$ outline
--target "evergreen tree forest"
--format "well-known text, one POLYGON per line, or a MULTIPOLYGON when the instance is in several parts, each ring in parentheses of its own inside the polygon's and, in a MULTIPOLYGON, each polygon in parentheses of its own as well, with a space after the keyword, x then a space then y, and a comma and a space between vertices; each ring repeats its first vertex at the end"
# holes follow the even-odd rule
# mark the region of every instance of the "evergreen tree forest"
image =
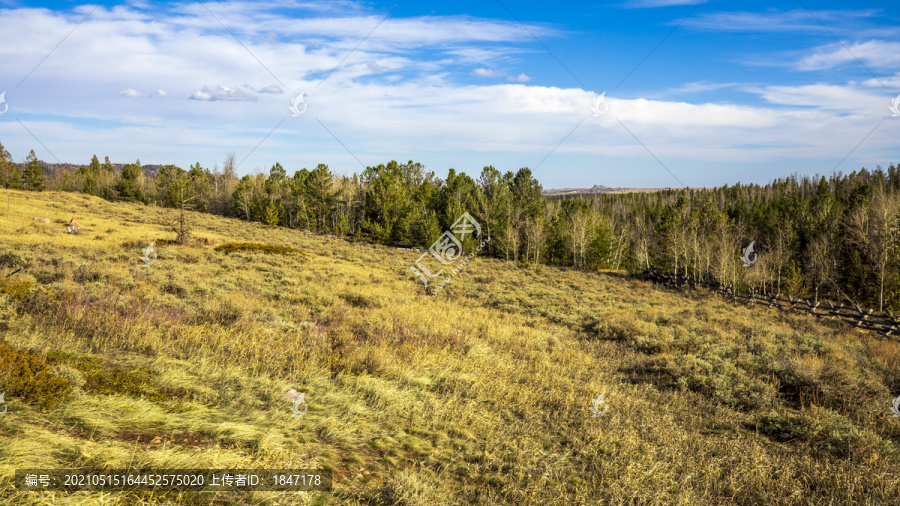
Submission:
POLYGON ((587 270, 608 269, 643 272, 652 266, 689 280, 720 283, 735 289, 857 304, 880 311, 900 311, 900 166, 812 177, 794 175, 762 185, 752 184, 699 189, 673 189, 646 193, 586 194, 548 198, 542 195, 542 186, 528 168, 504 172, 488 165, 474 178, 451 169, 443 180, 420 163, 391 161, 349 176, 335 176, 325 164, 289 172, 278 162, 267 172, 237 177, 233 153, 212 170, 195 164, 187 170, 167 164, 151 175, 137 161, 116 171, 107 157, 102 165, 95 155, 88 165, 45 177, 32 150, 20 171, 0 144, 0 188, 83 192, 110 200, 122 200, 229 216, 271 227, 296 228, 395 246, 426 249, 464 212, 471 213, 491 240, 484 254, 518 263, 521 268, 538 268, 544 264, 587 270), (755 262, 746 268, 740 256, 752 242, 755 262))

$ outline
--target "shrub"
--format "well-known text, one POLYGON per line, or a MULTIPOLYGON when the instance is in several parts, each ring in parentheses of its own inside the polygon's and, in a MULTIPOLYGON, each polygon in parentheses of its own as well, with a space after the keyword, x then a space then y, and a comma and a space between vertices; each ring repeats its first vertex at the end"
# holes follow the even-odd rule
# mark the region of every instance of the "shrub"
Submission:
POLYGON ((203 319, 209 322, 216 323, 225 326, 229 326, 235 324, 241 317, 244 311, 229 300, 225 300, 216 305, 205 309, 203 319))
POLYGON ((76 389, 81 389, 86 382, 82 374, 79 370, 64 364, 55 365, 52 370, 53 374, 65 380, 76 389))
POLYGON ((436 504, 443 502, 441 494, 434 479, 424 474, 402 471, 386 482, 373 492, 378 496, 372 498, 372 503, 408 506, 414 506, 436 504))
POLYGON ((138 248, 142 250, 148 246, 151 242, 155 242, 155 247, 173 245, 177 245, 176 240, 161 239, 157 239, 147 238, 149 239, 136 240, 132 240, 126 241, 121 244, 124 249, 133 249, 138 248))
POLYGON ((36 353, 17 348, 2 340, 0 344, 0 385, 0 392, 4 392, 10 396, 23 398, 24 402, 41 407, 51 407, 71 392, 72 386, 65 380, 54 375, 46 362, 36 353))
POLYGON ((13 279, 8 279, 0 278, 0 294, 7 294, 17 301, 21 301, 31 296, 36 285, 28 281, 13 279))
POLYGON ((269 254, 285 254, 294 253, 306 256, 304 252, 292 247, 280 245, 272 245, 261 243, 226 243, 215 247, 215 251, 230 253, 240 251, 259 252, 269 254))
POLYGON ((791 413, 781 414, 774 411, 760 418, 758 423, 759 431, 777 442, 799 442, 823 449, 838 457, 858 456, 870 454, 880 446, 885 446, 879 436, 866 429, 859 429, 843 417, 827 409, 815 406, 795 414, 791 413))
POLYGON ((101 273, 93 269, 88 265, 84 264, 79 267, 75 272, 73 277, 75 281, 83 283, 88 282, 95 282, 101 280, 101 273))
POLYGON ((14 298, 5 293, 0 293, 0 333, 9 330, 11 321, 15 318, 16 314, 14 307, 14 298))
POLYGON ((173 279, 171 279, 161 287, 163 292, 168 293, 180 298, 186 296, 188 290, 184 286, 173 279))
POLYGON ((345 301, 350 305, 357 308, 383 307, 381 301, 373 297, 355 293, 344 292, 337 294, 339 298, 343 299, 345 301))
POLYGON ((66 278, 66 272, 62 269, 49 266, 43 266, 32 271, 32 274, 39 284, 50 284, 66 278))
POLYGON ((191 393, 182 388, 167 388, 158 386, 155 382, 157 374, 154 370, 144 367, 136 367, 112 363, 111 361, 89 356, 82 356, 60 351, 53 351, 48 354, 47 362, 55 365, 67 378, 88 393, 98 395, 124 395, 134 397, 144 397, 154 401, 164 401, 174 399, 191 398, 191 393))
POLYGON ((0 254, 0 268, 13 268, 22 267, 26 266, 26 262, 22 258, 16 254, 11 252, 8 252, 0 254))

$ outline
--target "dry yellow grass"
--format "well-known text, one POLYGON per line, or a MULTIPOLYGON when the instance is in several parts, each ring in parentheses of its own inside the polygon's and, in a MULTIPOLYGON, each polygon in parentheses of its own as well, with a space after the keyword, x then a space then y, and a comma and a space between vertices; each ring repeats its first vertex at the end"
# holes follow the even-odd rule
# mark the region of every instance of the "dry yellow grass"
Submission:
POLYGON ((889 504, 900 500, 900 419, 892 419, 887 407, 900 388, 900 346, 837 324, 728 304, 703 293, 674 294, 613 272, 589 273, 545 267, 536 271, 493 259, 477 258, 436 297, 428 296, 408 270, 417 253, 283 229, 271 230, 236 220, 190 213, 194 234, 224 242, 257 242, 294 247, 306 254, 216 253, 211 247, 158 245, 158 261, 146 268, 137 257, 153 239, 172 239, 160 218, 176 211, 68 194, 0 191, 0 279, 24 264, 9 280, 44 288, 27 296, 0 295, 0 335, 12 344, 43 353, 60 374, 77 387, 73 395, 52 409, 38 410, 22 399, 8 396, 9 413, 0 418, 0 497, 7 504, 97 504, 99 495, 15 492, 9 479, 16 468, 105 466, 326 468, 334 471, 335 485, 331 493, 176 494, 114 493, 103 496, 104 504, 722 504, 889 504), (309 412, 295 419, 281 396, 289 387, 308 392, 309 412), (74 216, 89 227, 77 236, 50 230, 74 216), (598 418, 590 416, 591 399, 605 391, 610 411, 598 418))

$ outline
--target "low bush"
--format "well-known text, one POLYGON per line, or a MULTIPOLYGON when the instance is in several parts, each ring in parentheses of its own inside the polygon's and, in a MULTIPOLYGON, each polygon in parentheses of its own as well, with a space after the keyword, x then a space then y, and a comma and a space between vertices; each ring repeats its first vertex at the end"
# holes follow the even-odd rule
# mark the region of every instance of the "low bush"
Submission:
POLYGON ((53 374, 48 364, 36 353, 14 347, 4 340, 0 340, 0 392, 5 392, 6 396, 20 398, 23 402, 45 408, 51 407, 64 398, 70 393, 73 387, 69 382, 53 374))
POLYGON ((242 309, 227 299, 209 307, 203 309, 203 320, 212 323, 216 323, 225 326, 229 326, 234 324, 242 317, 243 313, 242 309))
POLYGON ((41 284, 50 284, 61 280, 66 279, 66 270, 60 268, 47 265, 35 269, 31 272, 35 279, 41 284))
POLYGON ((135 367, 117 364, 99 358, 77 355, 60 351, 53 351, 48 354, 47 362, 54 365, 58 371, 66 371, 65 375, 70 382, 75 384, 88 393, 98 395, 124 395, 132 397, 144 397, 154 401, 190 398, 191 393, 183 389, 173 389, 158 386, 155 381, 157 374, 154 370, 144 367, 135 367))
POLYGON ((338 296, 350 305, 357 308, 373 308, 371 307, 379 308, 383 305, 380 300, 374 297, 356 293, 345 292, 337 294, 338 296))
POLYGON ((155 247, 173 245, 178 245, 177 240, 161 239, 150 239, 148 240, 132 240, 126 241, 122 243, 122 247, 126 249, 131 249, 138 248, 142 249, 147 247, 153 241, 155 247))
POLYGON ((214 247, 215 251, 229 253, 241 251, 258 252, 269 254, 287 254, 294 253, 306 256, 306 254, 296 248, 280 245, 272 245, 261 243, 226 243, 214 247))
POLYGON ((24 267, 28 264, 24 259, 15 253, 9 252, 4 253, 0 254, 0 268, 13 268, 24 267))
POLYGON ((13 278, 9 279, 0 278, 0 294, 7 294, 17 301, 21 301, 31 296, 34 292, 35 286, 32 282, 13 278))
POLYGON ((102 276, 101 272, 92 268, 88 264, 84 264, 75 270, 73 278, 74 280, 82 283, 91 282, 95 282, 100 280, 102 276))
POLYGON ((843 417, 827 409, 814 406, 809 409, 794 413, 784 413, 772 412, 761 417, 757 425, 759 432, 778 442, 789 442, 802 443, 825 450, 837 457, 866 456, 876 451, 891 452, 890 444, 869 430, 857 428, 843 417))

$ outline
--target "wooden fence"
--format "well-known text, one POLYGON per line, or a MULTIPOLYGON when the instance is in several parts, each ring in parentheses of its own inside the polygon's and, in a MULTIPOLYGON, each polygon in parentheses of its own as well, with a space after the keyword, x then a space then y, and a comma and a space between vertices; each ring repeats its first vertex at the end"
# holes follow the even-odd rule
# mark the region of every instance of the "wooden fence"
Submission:
POLYGON ((758 293, 752 290, 742 293, 735 293, 732 287, 713 282, 696 281, 682 276, 676 276, 663 272, 651 265, 650 269, 641 274, 643 278, 665 287, 678 288, 702 286, 713 290, 724 298, 750 305, 758 304, 790 312, 798 312, 810 314, 818 318, 838 319, 856 328, 877 332, 886 336, 900 336, 900 321, 897 316, 889 310, 883 314, 875 314, 873 309, 864 310, 855 304, 846 307, 844 303, 836 305, 829 301, 820 301, 813 303, 807 300, 791 297, 783 298, 780 294, 758 293))

